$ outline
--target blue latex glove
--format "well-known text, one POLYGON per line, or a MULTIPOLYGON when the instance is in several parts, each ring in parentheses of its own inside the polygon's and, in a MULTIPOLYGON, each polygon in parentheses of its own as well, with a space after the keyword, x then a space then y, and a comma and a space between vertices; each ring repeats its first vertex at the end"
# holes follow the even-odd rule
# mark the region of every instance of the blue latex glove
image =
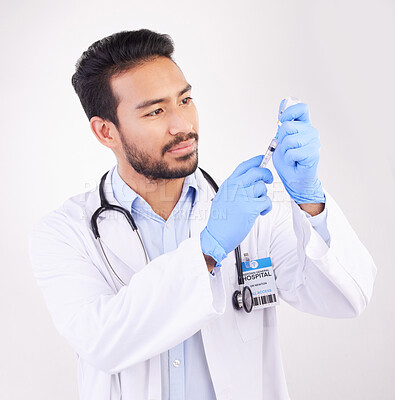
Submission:
POLYGON ((210 256, 219 264, 226 256, 230 252, 236 248, 247 235, 250 231, 256 219, 260 215, 264 215, 270 211, 272 207, 271 200, 267 195, 267 189, 265 183, 272 183, 273 179, 271 171, 265 168, 258 168, 264 156, 260 155, 252 158, 240 164, 229 177, 220 187, 212 203, 209 220, 206 227, 201 233, 201 246, 203 253, 210 256))
POLYGON ((325 196, 320 181, 317 176, 317 171, 319 159, 320 140, 318 131, 311 125, 308 106, 302 103, 288 107, 278 118, 282 124, 277 132, 279 143, 273 155, 273 163, 287 191, 292 199, 298 204, 307 203, 325 203, 325 196))

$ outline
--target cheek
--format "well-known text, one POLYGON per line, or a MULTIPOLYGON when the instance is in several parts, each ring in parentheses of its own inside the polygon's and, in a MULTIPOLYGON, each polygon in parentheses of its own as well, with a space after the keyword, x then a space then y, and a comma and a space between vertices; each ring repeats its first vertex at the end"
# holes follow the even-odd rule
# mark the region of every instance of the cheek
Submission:
POLYGON ((144 135, 144 137, 139 143, 140 148, 142 149, 153 156, 154 156, 158 155, 161 151, 163 146, 163 140, 161 136, 154 135, 150 135, 146 134, 148 135, 144 135))
POLYGON ((195 132, 198 133, 199 129, 199 124, 198 113, 195 105, 194 104, 192 108, 191 106, 190 116, 191 114, 191 119, 193 126, 195 132))
POLYGON ((134 133, 133 138, 131 138, 138 147, 152 150, 160 146, 163 137, 163 133, 166 129, 164 122, 154 121, 142 121, 136 123, 133 128, 134 133))

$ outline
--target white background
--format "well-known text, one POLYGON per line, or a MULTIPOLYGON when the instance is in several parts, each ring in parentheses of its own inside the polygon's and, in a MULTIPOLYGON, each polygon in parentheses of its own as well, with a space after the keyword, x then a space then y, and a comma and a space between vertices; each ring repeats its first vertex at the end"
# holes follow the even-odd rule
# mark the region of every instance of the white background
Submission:
POLYGON ((2 217, 0 299, 1 324, 0 335, 0 398, 5 399, 77 399, 76 360, 73 351, 54 329, 33 276, 27 254, 27 233, 37 219, 72 195, 93 187, 101 175, 116 162, 111 152, 96 141, 70 82, 76 60, 91 43, 117 31, 147 28, 172 35, 176 46, 175 58, 193 87, 193 95, 200 114, 200 165, 222 180, 243 160, 264 151, 274 132, 279 101, 290 94, 309 104, 313 123, 321 134, 322 146, 320 176, 324 186, 335 198, 375 260, 379 271, 371 304, 360 318, 349 320, 331 320, 303 314, 283 303, 279 308, 279 327, 289 391, 293 400, 386 400, 395 399, 394 290, 394 169, 394 76, 395 2, 391 0, 361 1, 258 1, 112 1, 31 1, 7 2, 1 1, 1 149, 1 203, 2 217))

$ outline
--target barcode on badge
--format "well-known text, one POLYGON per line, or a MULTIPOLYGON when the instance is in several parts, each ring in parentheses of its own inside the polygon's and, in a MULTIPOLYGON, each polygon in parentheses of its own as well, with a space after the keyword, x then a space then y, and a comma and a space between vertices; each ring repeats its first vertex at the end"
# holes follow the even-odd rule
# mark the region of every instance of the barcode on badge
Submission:
POLYGON ((277 301, 276 296, 275 294, 269 294, 271 295, 267 295, 255 297, 253 299, 254 306, 270 304, 271 303, 273 303, 277 301))

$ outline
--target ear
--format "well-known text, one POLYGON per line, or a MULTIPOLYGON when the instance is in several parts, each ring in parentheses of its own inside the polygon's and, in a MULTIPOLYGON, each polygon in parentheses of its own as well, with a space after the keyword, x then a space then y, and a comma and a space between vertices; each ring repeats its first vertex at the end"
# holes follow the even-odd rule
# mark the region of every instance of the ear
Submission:
POLYGON ((90 119, 90 126, 92 131, 101 144, 109 148, 113 149, 117 147, 118 139, 118 132, 115 126, 112 122, 103 119, 97 116, 95 116, 90 119))

